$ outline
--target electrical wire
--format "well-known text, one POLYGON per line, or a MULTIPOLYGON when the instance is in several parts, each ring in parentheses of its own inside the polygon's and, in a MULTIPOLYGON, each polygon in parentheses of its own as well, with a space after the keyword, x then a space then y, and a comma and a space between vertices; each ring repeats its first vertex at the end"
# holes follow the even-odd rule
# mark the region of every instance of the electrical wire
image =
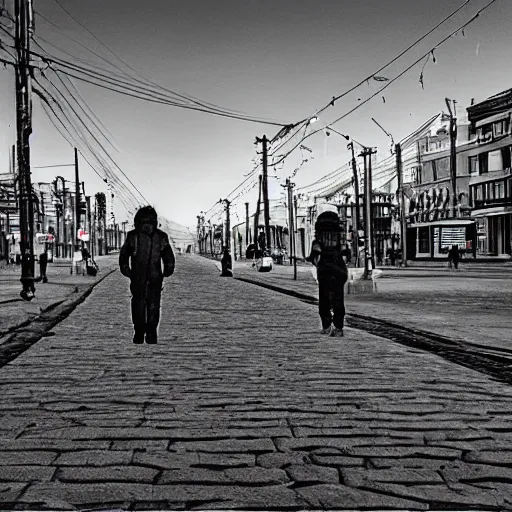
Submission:
MULTIPOLYGON (((126 188, 122 182, 118 182, 117 178, 108 171, 104 163, 102 164, 97 154, 92 149, 88 143, 69 119, 67 115, 62 108, 62 107, 48 91, 35 79, 36 83, 45 90, 48 95, 52 98, 54 102, 59 108, 67 120, 77 133, 82 142, 86 145, 91 153, 100 163, 112 182, 117 182, 122 187, 126 188)), ((65 125, 59 117, 45 96, 41 96, 40 91, 35 90, 36 94, 43 98, 43 99, 52 111, 52 112, 63 126, 69 135, 69 130, 65 126, 65 125)), ((95 168, 83 153, 81 150, 80 153, 95 172, 105 181, 106 180, 95 168)), ((60 134, 72 145, 73 145, 62 133, 59 129, 60 134)), ((132 204, 137 204, 137 201, 131 200, 132 204)), ((132 195, 127 188, 129 195, 132 195)), ((119 190, 120 195, 122 196, 121 190, 119 190)), ((72 140, 75 137, 71 136, 72 140)), ((125 206, 127 205, 122 201, 125 206)))
POLYGON ((114 80, 107 76, 96 76, 89 70, 77 70, 77 66, 73 66, 54 57, 49 58, 36 52, 30 52, 39 57, 46 63, 52 62, 54 64, 74 70, 79 73, 82 73, 95 79, 107 81, 111 85, 119 87, 117 88, 111 87, 65 70, 52 68, 55 71, 102 88, 109 90, 128 96, 154 103, 168 105, 186 109, 193 110, 223 117, 260 124, 266 124, 282 126, 282 124, 268 121, 264 121, 223 113, 216 112, 192 106, 169 101, 154 96, 154 94, 138 90, 134 90, 130 84, 124 86, 125 90, 119 90, 120 85, 116 84, 114 80), (135 94, 127 91, 135 91, 135 94))
MULTIPOLYGON (((244 114, 228 109, 223 108, 211 103, 201 101, 189 95, 181 94, 166 88, 152 81, 134 68, 106 45, 82 23, 78 20, 57 0, 54 1, 79 25, 83 28, 97 41, 121 62, 132 71, 143 78, 144 78, 144 82, 132 77, 131 78, 136 81, 145 84, 150 84, 157 88, 202 107, 206 109, 214 110, 220 113, 224 113, 250 117, 244 114)), ((88 49, 93 53, 100 58, 125 74, 122 69, 103 57, 88 49)), ((57 27, 62 32, 60 28, 45 17, 46 21, 57 27)), ((283 125, 276 122, 275 125, 281 126, 283 125)), ((75 40, 75 41, 82 46, 79 42, 75 40)), ((265 121, 260 122, 265 123, 265 121)))
MULTIPOLYGON (((382 92, 408 72, 411 69, 425 58, 429 54, 443 44, 457 33, 464 29, 478 18, 480 14, 497 1, 498 0, 490 0, 490 2, 482 8, 467 22, 460 26, 439 42, 435 46, 406 68, 394 78, 386 82, 386 84, 368 98, 357 105, 352 109, 328 124, 332 125, 347 117, 382 92)), ((282 161, 302 143, 306 139, 324 129, 322 128, 312 132, 306 136, 289 151, 277 162, 271 165, 276 165, 282 161)))
MULTIPOLYGON (((94 135, 85 122, 81 118, 80 116, 75 110, 69 101, 66 97, 55 85, 51 80, 48 80, 51 85, 56 89, 72 111, 75 116, 90 134, 98 145, 99 145, 103 152, 107 155, 108 159, 112 162, 125 177, 139 194, 145 201, 147 201, 138 189, 124 173, 120 168, 110 156, 108 152, 94 135)), ((92 153, 92 150, 89 146, 89 148, 92 153)))
POLYGON ((473 0, 466 0, 463 4, 436 25, 425 34, 410 45, 398 55, 377 70, 367 77, 343 93, 337 96, 334 96, 328 104, 316 113, 316 117, 323 112, 337 101, 356 89, 376 76, 385 69, 398 60, 415 46, 418 44, 431 34, 437 29, 471 2, 473 0))

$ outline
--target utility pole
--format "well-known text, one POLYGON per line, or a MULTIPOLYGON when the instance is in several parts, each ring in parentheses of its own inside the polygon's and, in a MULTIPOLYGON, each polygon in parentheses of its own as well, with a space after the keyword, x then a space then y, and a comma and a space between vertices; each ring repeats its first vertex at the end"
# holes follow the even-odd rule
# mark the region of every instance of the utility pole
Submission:
POLYGON ((296 252, 295 227, 293 207, 293 187, 296 185, 287 177, 285 186, 287 189, 287 197, 289 220, 289 236, 290 244, 289 242, 290 250, 290 264, 293 264, 294 268, 294 280, 297 280, 297 263, 296 252))
POLYGON ((407 268, 407 227, 405 211, 405 202, 403 182, 403 170, 402 159, 401 146, 398 142, 395 146, 396 166, 397 170, 398 188, 400 215, 400 235, 403 266, 407 268))
POLYGON ((78 151, 76 147, 74 149, 75 177, 75 222, 74 231, 75 251, 78 251, 80 248, 78 241, 78 232, 80 228, 80 187, 79 174, 78 155, 78 151))
POLYGON ((32 0, 15 0, 15 47, 17 64, 15 68, 16 98, 17 153, 20 194, 20 218, 21 275, 22 290, 19 295, 25 300, 29 301, 33 299, 35 291, 34 280, 35 276, 34 245, 34 216, 30 164, 30 151, 29 138, 32 131, 32 117, 30 63, 30 41, 34 31, 34 21, 32 5, 32 0))
MULTIPOLYGON (((225 240, 225 246, 229 251, 231 247, 231 237, 230 216, 230 207, 231 203, 232 202, 227 199, 226 199, 218 201, 225 203, 226 219, 225 240)), ((236 245, 236 240, 235 243, 236 245)))
POLYGON ((211 221, 210 220, 208 221, 209 227, 209 232, 210 246, 210 250, 211 256, 213 259, 213 253, 214 255, 213 248, 213 234, 211 221))
POLYGON ((263 189, 264 213, 265 227, 265 248, 270 255, 271 249, 270 226, 269 199, 268 196, 268 174, 267 159, 268 161, 267 148, 268 140, 265 134, 262 138, 256 138, 257 143, 262 143, 262 153, 263 175, 263 179, 262 183, 263 189))
POLYGON ((199 246, 199 253, 202 254, 201 243, 200 237, 201 217, 199 214, 197 217, 197 242, 199 246))
POLYGON ((352 162, 351 160, 352 167, 354 184, 355 206, 355 226, 353 238, 353 243, 355 248, 354 253, 355 265, 359 268, 359 240, 360 218, 360 212, 359 189, 359 180, 358 176, 353 141, 347 145, 351 149, 352 157, 352 162))
POLYGON ((373 196, 372 173, 372 155, 378 152, 369 147, 368 181, 368 196, 369 230, 369 258, 371 262, 372 268, 372 272, 375 267, 374 241, 374 234, 373 211, 373 196))
POLYGON ((85 196, 86 201, 87 217, 87 231, 89 234, 89 242, 90 252, 92 256, 92 233, 91 216, 92 218, 91 211, 91 197, 89 196, 85 196))
POLYGON ((254 242, 256 246, 256 250, 259 250, 258 233, 259 221, 260 209, 262 190, 262 177, 260 174, 259 179, 259 190, 258 199, 255 216, 254 219, 254 242))
POLYGON ((246 215, 246 247, 249 245, 250 241, 249 236, 250 232, 249 223, 249 203, 247 202, 245 203, 246 215))
POLYGON ((372 171, 371 156, 377 152, 371 148, 367 148, 365 147, 360 155, 364 160, 364 171, 365 175, 364 184, 364 221, 365 243, 364 279, 369 279, 374 266, 373 245, 373 234, 372 195, 372 171), (369 164, 367 161, 367 157, 369 157, 369 164), (372 268, 370 269, 370 264, 372 268))
POLYGON ((452 196, 452 215, 454 219, 456 217, 457 199, 457 192, 456 185, 457 173, 456 150, 457 128, 457 120, 455 116, 456 101, 445 98, 445 101, 449 111, 450 117, 450 128, 449 132, 450 136, 450 168, 451 174, 452 196), (452 111, 451 101, 454 105, 454 109, 452 111))

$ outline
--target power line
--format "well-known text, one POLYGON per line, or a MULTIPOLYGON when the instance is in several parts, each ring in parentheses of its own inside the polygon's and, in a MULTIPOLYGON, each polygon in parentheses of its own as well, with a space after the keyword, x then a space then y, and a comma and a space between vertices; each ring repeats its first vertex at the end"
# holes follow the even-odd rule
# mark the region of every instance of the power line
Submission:
POLYGON ((213 111, 160 98, 154 95, 159 94, 154 91, 144 91, 140 89, 134 89, 134 85, 101 74, 95 71, 78 66, 54 57, 48 57, 37 52, 31 51, 30 53, 38 57, 47 64, 51 63, 55 65, 70 69, 78 73, 82 73, 96 80, 102 80, 113 86, 111 87, 84 77, 62 69, 56 69, 51 66, 54 71, 65 74, 69 76, 102 88, 132 97, 146 101, 160 104, 164 104, 181 108, 198 111, 214 115, 260 124, 266 124, 278 126, 282 126, 282 123, 254 119, 237 115, 213 111), (126 90, 118 90, 122 86, 126 90), (120 85, 116 81, 122 83, 120 85))
MULTIPOLYGON (((484 11, 498 0, 491 0, 488 4, 482 8, 467 22, 460 26, 439 42, 432 48, 395 77, 387 82, 384 86, 368 98, 357 105, 352 109, 329 124, 332 125, 347 117, 375 97, 399 79, 406 73, 430 54, 437 48, 443 44, 449 39, 475 21, 483 11, 484 11)), ((306 139, 324 129, 320 129, 316 130, 307 135, 279 160, 271 165, 274 166, 278 164, 288 156, 306 139)))
MULTIPOLYGON (((57 0, 54 1, 79 25, 83 28, 98 42, 115 57, 132 71, 143 78, 144 78, 146 84, 148 83, 160 89, 191 102, 208 109, 212 109, 221 112, 236 114, 243 116, 245 115, 234 111, 220 107, 216 105, 198 100, 191 96, 181 94, 166 88, 152 81, 143 74, 132 67, 129 63, 124 60, 102 41, 89 29, 75 17, 57 0)), ((122 71, 119 67, 107 60, 103 59, 121 71, 122 71)), ((140 80, 135 79, 135 80, 140 82, 140 80)))

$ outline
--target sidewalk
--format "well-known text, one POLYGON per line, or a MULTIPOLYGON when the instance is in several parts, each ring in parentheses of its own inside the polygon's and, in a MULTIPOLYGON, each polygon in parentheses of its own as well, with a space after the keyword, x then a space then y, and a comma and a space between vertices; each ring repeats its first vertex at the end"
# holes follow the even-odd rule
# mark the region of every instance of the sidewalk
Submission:
MULTIPOLYGON (((347 295, 345 300, 347 313, 361 315, 400 324, 406 327, 429 332, 482 347, 495 347, 512 352, 511 334, 512 330, 512 271, 508 269, 488 274, 450 270, 426 269, 387 269, 383 266, 381 277, 376 280, 378 292, 361 295, 347 295)), ((247 262, 240 260, 234 263, 234 276, 257 281, 318 298, 318 286, 311 273, 311 266, 298 266, 297 281, 293 280, 293 265, 275 265, 271 272, 259 273, 247 262)))
MULTIPOLYGON (((57 260, 53 263, 49 263, 47 269, 48 283, 35 283, 36 290, 34 299, 28 303, 20 297, 21 285, 20 281, 21 273, 21 266, 10 266, 0 269, 0 345, 2 341, 2 337, 11 330, 32 320, 43 311, 56 305, 73 296, 82 292, 100 279, 112 269, 117 267, 118 254, 95 257, 100 269, 96 277, 70 274, 70 262, 65 260, 57 260)), ((39 268, 36 262, 36 278, 39 274, 39 268)))
POLYGON ((141 510, 306 510, 310 509, 419 510, 512 510, 512 388, 471 370, 446 362, 442 358, 348 328, 344 339, 321 336, 316 308, 295 299, 229 278, 221 278, 214 264, 194 255, 177 257, 176 273, 164 285, 159 345, 133 345, 129 318, 130 296, 127 280, 117 272, 106 278, 74 312, 32 347, 0 371, 0 500, 5 508, 40 510, 106 509, 141 510))

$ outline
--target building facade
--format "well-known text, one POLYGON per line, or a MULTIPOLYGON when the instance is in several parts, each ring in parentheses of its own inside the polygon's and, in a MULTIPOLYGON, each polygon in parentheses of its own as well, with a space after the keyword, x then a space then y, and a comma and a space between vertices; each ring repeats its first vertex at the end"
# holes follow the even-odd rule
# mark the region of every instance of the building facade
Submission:
POLYGON ((470 134, 474 142, 467 154, 468 158, 467 164, 470 177, 469 186, 469 199, 477 226, 477 251, 479 255, 491 258, 507 259, 511 257, 512 220, 512 180, 511 171, 512 149, 512 88, 467 108, 470 125, 470 134))

